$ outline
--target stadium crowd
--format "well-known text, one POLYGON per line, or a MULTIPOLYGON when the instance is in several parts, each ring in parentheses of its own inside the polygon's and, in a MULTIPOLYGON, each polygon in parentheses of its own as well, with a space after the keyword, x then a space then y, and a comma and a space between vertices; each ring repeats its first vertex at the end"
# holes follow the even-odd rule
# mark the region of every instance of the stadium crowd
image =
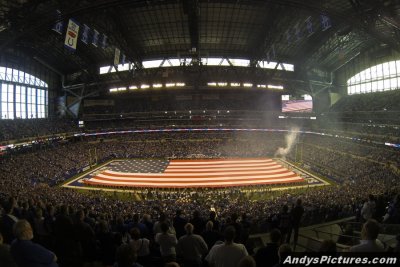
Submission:
POLYGON ((218 257, 218 249, 212 246, 217 242, 227 245, 237 244, 234 249, 239 258, 234 259, 237 263, 249 253, 259 262, 263 260, 262 252, 256 253, 248 235, 257 231, 271 231, 278 228, 280 232, 279 243, 290 241, 289 233, 299 227, 300 221, 295 211, 300 209, 301 225, 308 225, 356 215, 362 220, 373 218, 387 222, 400 223, 400 204, 398 184, 399 174, 393 169, 382 162, 399 160, 392 154, 399 152, 388 150, 384 153, 374 153, 374 148, 366 148, 356 143, 342 143, 339 149, 335 138, 301 138, 300 149, 293 149, 288 158, 298 158, 300 153, 303 164, 307 164, 322 175, 336 179, 337 184, 316 189, 310 188, 274 193, 258 200, 248 200, 239 188, 215 190, 210 189, 154 192, 152 197, 142 201, 134 201, 133 193, 126 199, 99 191, 85 193, 56 186, 72 174, 90 164, 89 149, 95 149, 98 160, 114 158, 154 158, 173 157, 184 158, 194 154, 202 154, 207 157, 250 157, 273 156, 276 150, 285 145, 282 135, 274 133, 253 133, 239 134, 229 133, 154 133, 103 137, 101 141, 93 137, 72 140, 65 143, 56 143, 10 154, 0 158, 0 187, 1 213, 0 230, 6 244, 11 244, 11 253, 20 266, 35 266, 23 262, 19 256, 29 247, 30 254, 36 251, 45 258, 48 266, 96 266, 87 264, 97 262, 102 266, 129 266, 123 264, 137 262, 143 266, 162 266, 163 262, 178 261, 184 266, 198 266, 204 260, 212 265, 227 257, 223 254, 218 257), (375 209, 372 215, 365 219, 365 202, 369 194, 375 196, 375 209), (385 211, 385 203, 392 200, 389 211, 385 211), (302 203, 295 203, 300 198, 302 203))
POLYGON ((17 119, 13 120, 0 120, 0 144, 10 140, 18 140, 26 138, 34 138, 46 136, 51 136, 58 133, 65 133, 77 131, 77 123, 73 121, 69 120, 53 119, 42 119, 28 120, 17 119))

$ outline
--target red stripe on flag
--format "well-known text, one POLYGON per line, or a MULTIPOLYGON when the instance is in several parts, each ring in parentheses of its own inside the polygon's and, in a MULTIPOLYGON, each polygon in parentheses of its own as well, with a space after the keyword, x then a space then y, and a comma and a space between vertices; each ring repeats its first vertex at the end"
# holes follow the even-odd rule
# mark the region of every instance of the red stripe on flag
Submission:
POLYGON ((162 187, 166 188, 177 187, 224 187, 248 185, 263 184, 272 184, 302 182, 305 180, 271 159, 231 159, 171 160, 163 173, 128 173, 106 170, 92 178, 83 182, 89 184, 96 185, 142 187, 162 187))

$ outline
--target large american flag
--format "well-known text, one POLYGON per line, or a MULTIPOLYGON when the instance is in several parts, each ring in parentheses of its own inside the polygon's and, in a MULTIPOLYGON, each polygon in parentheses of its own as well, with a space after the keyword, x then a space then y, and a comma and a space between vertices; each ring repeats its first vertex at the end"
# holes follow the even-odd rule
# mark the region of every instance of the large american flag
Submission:
POLYGON ((282 104, 282 112, 312 112, 313 105, 312 104, 312 100, 295 100, 291 101, 284 101, 282 104))
POLYGON ((168 188, 216 187, 224 187, 241 186, 261 184, 273 184, 302 182, 305 180, 272 159, 262 158, 251 159, 241 158, 235 159, 198 159, 176 160, 161 160, 153 159, 149 160, 141 159, 115 161, 108 165, 106 169, 97 173, 90 178, 85 180, 84 183, 92 185, 118 186, 137 187, 168 188))

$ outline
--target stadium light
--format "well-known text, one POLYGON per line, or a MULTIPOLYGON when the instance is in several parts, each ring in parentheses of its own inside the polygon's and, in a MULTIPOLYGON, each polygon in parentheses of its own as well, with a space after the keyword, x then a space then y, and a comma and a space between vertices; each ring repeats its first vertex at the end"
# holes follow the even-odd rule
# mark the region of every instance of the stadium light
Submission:
POLYGON ((258 83, 257 88, 266 88, 268 87, 264 84, 259 84, 258 83))
POLYGON ((146 84, 143 84, 139 87, 142 89, 146 89, 150 87, 150 86, 146 84))
POLYGON ((109 89, 109 92, 117 92, 118 90, 118 88, 113 88, 109 89))
POLYGON ((119 86, 118 91, 125 91, 128 89, 125 87, 120 87, 119 86))
POLYGON ((138 89, 138 87, 134 85, 130 86, 129 87, 130 90, 134 90, 138 89))
POLYGON ((210 82, 206 84, 209 86, 217 86, 217 83, 215 82, 210 82))
POLYGON ((254 85, 251 83, 243 83, 243 86, 246 87, 251 87, 254 85))
POLYGON ((166 83, 165 86, 168 87, 174 87, 177 85, 174 83, 166 83))
POLYGON ((182 87, 185 86, 185 83, 176 83, 177 88, 178 87, 182 87))
POLYGON ((153 84, 153 88, 160 88, 164 85, 161 84, 153 84))
POLYGON ((230 83, 230 86, 233 87, 239 87, 240 85, 240 83, 230 83))
POLYGON ((217 84, 217 85, 222 87, 227 86, 227 83, 225 82, 220 82, 218 83, 217 84))

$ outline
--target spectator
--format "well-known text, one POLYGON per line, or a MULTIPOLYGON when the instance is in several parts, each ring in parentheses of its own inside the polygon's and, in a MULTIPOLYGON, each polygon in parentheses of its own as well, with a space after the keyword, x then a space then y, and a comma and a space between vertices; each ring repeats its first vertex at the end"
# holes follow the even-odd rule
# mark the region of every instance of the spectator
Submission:
POLYGON ((166 267, 180 267, 180 265, 176 262, 168 262, 170 263, 166 263, 165 266, 166 267))
POLYGON ((286 259, 292 252, 292 250, 289 244, 283 244, 279 247, 278 252, 279 263, 276 265, 277 267, 285 265, 283 263, 286 259))
POLYGON ((385 215, 384 220, 385 223, 395 224, 399 224, 400 222, 400 194, 397 194, 391 203, 390 203, 387 214, 385 215))
POLYGON ((320 247, 319 252, 323 252, 325 256, 326 255, 336 255, 337 251, 336 243, 334 241, 330 240, 323 240, 320 247))
POLYGON ((170 228, 166 222, 164 222, 160 224, 161 233, 156 234, 155 238, 155 242, 159 244, 160 246, 160 251, 164 261, 166 263, 177 260, 176 259, 176 250, 175 248, 177 244, 177 240, 175 234, 169 233, 168 232, 170 228))
POLYGON ((361 233, 361 237, 360 244, 358 245, 352 246, 350 249, 351 252, 381 252, 385 251, 383 244, 376 238, 378 238, 379 230, 379 225, 377 221, 372 219, 370 219, 365 223, 364 224, 361 233))
POLYGON ((209 222, 210 220, 213 224, 213 229, 216 231, 220 231, 220 223, 218 219, 217 220, 217 215, 215 211, 211 209, 209 217, 209 222))
POLYGON ((63 265, 73 264, 77 261, 77 256, 81 253, 78 248, 77 244, 74 239, 73 230, 73 224, 71 219, 69 215, 69 207, 66 205, 62 205, 60 208, 60 213, 57 215, 53 226, 54 230, 55 248, 56 252, 60 259, 60 264, 63 265))
POLYGON ((248 255, 248 256, 243 257, 240 261, 238 265, 238 267, 256 267, 256 263, 254 259, 252 258, 254 257, 252 257, 248 255))
POLYGON ((354 237, 354 233, 352 224, 348 223, 347 223, 343 232, 339 237, 337 241, 337 243, 345 245, 353 245, 354 241, 353 243, 354 237))
POLYGON ((11 254, 10 253, 10 248, 8 245, 4 244, 3 243, 3 237, 1 233, 0 234, 0 260, 1 266, 8 267, 17 267, 16 263, 14 261, 11 254))
POLYGON ((133 227, 135 228, 132 228, 130 234, 131 232, 132 239, 130 242, 130 244, 133 248, 136 253, 138 263, 139 263, 146 266, 150 260, 150 241, 146 238, 141 238, 141 233, 139 228, 133 227))
POLYGON ((11 243, 14 238, 13 229, 14 224, 18 221, 18 219, 13 213, 15 205, 15 200, 14 198, 10 198, 8 202, 4 205, 4 213, 0 221, 0 232, 3 234, 4 238, 4 243, 8 244, 12 244, 11 243))
POLYGON ((208 247, 208 249, 211 249, 218 240, 220 240, 221 236, 218 231, 214 230, 213 222, 212 221, 208 221, 206 224, 206 229, 202 234, 202 236, 206 243, 208 247))
POLYGON ((194 233, 197 234, 201 234, 204 230, 205 224, 203 218, 201 216, 199 211, 197 210, 196 209, 193 213, 193 216, 190 222, 194 227, 194 233))
POLYGON ((139 218, 139 214, 138 213, 134 213, 132 220, 133 219, 131 224, 129 225, 130 229, 135 228, 135 227, 139 229, 140 233, 142 236, 146 236, 148 235, 148 231, 147 227, 144 223, 140 222, 139 218))
POLYGON ((155 235, 159 233, 162 233, 161 225, 164 223, 168 225, 168 232, 175 235, 176 234, 175 230, 168 219, 165 213, 163 212, 162 211, 159 217, 159 220, 155 222, 153 227, 153 231, 155 235))
POLYGON ((41 208, 39 208, 39 207, 35 209, 35 213, 33 219, 33 224, 32 224, 35 236, 35 241, 40 244, 44 246, 46 246, 49 242, 49 235, 45 226, 45 220, 43 216, 43 212, 41 208))
POLYGON ((79 245, 82 249, 82 256, 84 261, 89 262, 94 261, 97 247, 96 241, 95 234, 93 230, 90 225, 84 222, 85 214, 83 210, 78 210, 75 215, 75 223, 73 227, 74 235, 75 235, 74 239, 79 245))
POLYGON ((99 250, 100 258, 99 258, 104 265, 111 265, 114 263, 117 247, 113 233, 110 232, 110 229, 107 221, 105 220, 100 220, 98 226, 98 232, 96 233, 97 241, 99 245, 99 250))
POLYGON ((31 226, 28 221, 24 220, 19 220, 14 226, 14 234, 16 238, 12 243, 11 248, 11 253, 16 263, 21 267, 42 267, 46 266, 50 267, 54 267, 58 266, 57 262, 57 258, 55 254, 38 244, 36 244, 31 241, 33 238, 33 231, 31 226))
POLYGON ((277 264, 278 264, 279 260, 278 255, 278 251, 281 241, 281 232, 277 229, 273 229, 270 233, 270 238, 271 242, 266 244, 266 246, 259 249, 258 250, 255 255, 255 259, 257 266, 258 267, 271 267, 277 264))
POLYGON ((142 222, 146 227, 147 231, 146 233, 142 233, 140 234, 144 236, 143 237, 149 238, 148 239, 153 236, 153 231, 154 225, 149 214, 143 214, 142 218, 142 222))
POLYGON ((187 222, 186 218, 184 218, 184 215, 181 209, 179 209, 176 211, 176 215, 173 222, 173 226, 175 229, 177 238, 179 239, 181 236, 185 235, 185 230, 184 228, 187 222))
POLYGON ((293 235, 294 241, 293 249, 295 250, 297 244, 299 232, 299 228, 302 220, 302 217, 304 213, 304 209, 302 205, 302 199, 298 198, 295 206, 291 211, 291 224, 288 233, 286 241, 286 243, 290 243, 292 232, 293 230, 294 234, 294 237, 293 235))
POLYGON ((393 250, 393 252, 398 253, 400 253, 400 235, 399 233, 396 237, 396 244, 393 250))
POLYGON ((288 211, 288 206, 286 205, 284 205, 282 209, 282 211, 279 215, 279 229, 281 232, 281 242, 284 243, 291 227, 291 217, 288 211))
POLYGON ((228 226, 224 232, 225 242, 221 244, 217 244, 212 247, 209 253, 206 257, 206 261, 208 262, 211 267, 234 267, 239 266, 238 264, 242 258, 248 255, 246 248, 243 244, 234 243, 235 234, 235 228, 232 226, 228 226))
POLYGON ((374 195, 370 194, 369 193, 368 199, 364 204, 361 210, 361 215, 365 221, 368 221, 370 219, 374 218, 376 209, 376 204, 374 195))
POLYGON ((203 256, 207 254, 208 250, 208 247, 204 240, 200 235, 194 234, 194 227, 191 223, 187 223, 184 228, 185 228, 186 234, 179 239, 177 247, 178 251, 182 254, 184 262, 184 267, 202 267, 202 260, 203 256))
POLYGON ((114 263, 114 267, 142 267, 142 265, 138 264, 136 261, 136 255, 133 248, 130 245, 126 244, 122 244, 117 250, 116 259, 117 259, 115 265, 114 263))

